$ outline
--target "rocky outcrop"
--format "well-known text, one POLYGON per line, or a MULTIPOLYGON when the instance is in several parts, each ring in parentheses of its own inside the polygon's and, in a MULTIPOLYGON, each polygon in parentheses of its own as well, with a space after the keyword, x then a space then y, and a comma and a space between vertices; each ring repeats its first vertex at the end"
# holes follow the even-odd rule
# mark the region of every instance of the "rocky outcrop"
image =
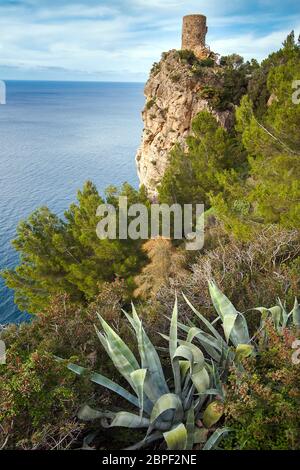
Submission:
POLYGON ((223 127, 229 127, 232 122, 232 111, 216 111, 212 109, 208 100, 203 98, 203 90, 208 87, 219 87, 221 78, 219 67, 203 67, 198 63, 194 63, 185 51, 173 50, 163 54, 162 59, 159 64, 154 64, 150 77, 145 87, 146 104, 142 114, 144 124, 144 128, 141 145, 136 156, 137 167, 140 183, 147 189, 149 196, 153 198, 157 195, 157 188, 163 176, 168 163, 168 158, 171 150, 176 143, 184 144, 186 138, 191 131, 192 120, 200 111, 207 110, 213 114, 223 127))

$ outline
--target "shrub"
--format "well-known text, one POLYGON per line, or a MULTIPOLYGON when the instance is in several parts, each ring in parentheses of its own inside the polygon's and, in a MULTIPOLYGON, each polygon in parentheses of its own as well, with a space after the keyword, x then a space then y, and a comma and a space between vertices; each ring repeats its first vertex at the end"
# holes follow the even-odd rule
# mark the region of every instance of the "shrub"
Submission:
POLYGON ((0 398, 0 421, 1 425, 0 440, 0 448, 13 449, 55 449, 66 448, 74 446, 82 432, 83 426, 78 423, 76 416, 79 404, 79 397, 87 397, 89 393, 83 393, 84 383, 79 387, 75 387, 74 377, 67 372, 62 364, 58 364, 50 354, 38 350, 24 354, 20 357, 20 349, 16 348, 16 344, 9 344, 7 352, 7 365, 1 365, 0 398))
POLYGON ((154 62, 154 64, 152 66, 151 71, 150 73, 155 76, 156 75, 160 72, 161 67, 160 63, 154 62))
POLYGON ((173 72, 170 76, 171 81, 175 83, 179 82, 181 77, 181 74, 179 73, 173 72))
POLYGON ((193 51, 187 50, 179 50, 178 53, 179 57, 181 61, 182 62, 186 64, 192 65, 196 62, 198 61, 193 51))
MULTIPOLYGON (((210 281, 209 286, 210 295, 224 333, 218 331, 215 320, 211 323, 185 298, 198 324, 190 322, 188 326, 178 321, 177 299, 174 307, 168 336, 162 335, 168 342, 169 360, 172 367, 172 380, 168 380, 155 348, 148 337, 133 305, 132 316, 125 314, 135 333, 140 357, 139 361, 121 337, 99 316, 103 332, 96 329, 99 340, 120 374, 124 377, 132 389, 133 394, 101 374, 92 372, 89 376, 91 381, 114 392, 140 411, 138 415, 129 411, 120 411, 96 410, 85 404, 78 416, 85 421, 100 419, 103 426, 107 428, 121 427, 147 430, 144 439, 129 449, 138 449, 163 440, 169 450, 193 449, 195 445, 202 444, 203 449, 210 449, 217 446, 223 435, 228 434, 229 428, 216 428, 223 415, 227 381, 231 369, 238 373, 246 374, 243 365, 245 359, 260 357, 263 350, 271 352, 274 339, 291 333, 293 326, 300 327, 300 309, 297 299, 292 310, 289 314, 280 300, 276 306, 269 309, 262 307, 258 308, 261 318, 260 331, 252 337, 245 315, 237 311, 233 304, 219 289, 214 282, 210 281), (274 326, 274 333, 270 329, 270 325, 274 326)), ((86 368, 70 363, 67 368, 80 376, 88 374, 86 368)), ((271 401, 269 405, 275 413, 274 405, 271 401)))
MULTIPOLYGON (((185 277, 171 278, 169 286, 163 286, 157 297, 162 306, 166 311, 172 304, 175 290, 184 292, 190 299, 195 306, 204 310, 208 316, 212 313, 211 302, 206 287, 207 279, 214 278, 225 294, 230 298, 240 311, 245 311, 249 305, 271 305, 277 296, 286 298, 289 303, 293 302, 295 296, 300 296, 299 267, 300 242, 298 231, 283 230, 275 226, 267 227, 257 234, 256 238, 250 242, 240 242, 227 235, 219 224, 206 230, 205 246, 204 251, 197 256, 196 260, 191 260, 191 270, 185 277)), ((183 302, 180 311, 183 316, 189 315, 189 311, 183 302)), ((255 326, 258 317, 253 313, 249 313, 255 326)))
POLYGON ((267 350, 263 346, 259 356, 244 361, 244 371, 233 371, 230 380, 230 385, 227 390, 227 395, 225 408, 226 418, 226 423, 233 431, 226 441, 225 447, 230 449, 259 450, 300 450, 300 430, 299 426, 300 418, 300 366, 292 363, 292 343, 296 337, 290 331, 286 330, 279 336, 272 325, 268 323, 268 332, 269 344, 267 350))
POLYGON ((67 293, 74 303, 85 305, 98 294, 98 283, 114 281, 118 277, 125 278, 129 293, 134 287, 133 277, 138 273, 144 262, 144 255, 140 249, 143 243, 139 240, 99 239, 96 232, 97 226, 101 219, 96 215, 98 207, 105 202, 114 206, 117 214, 119 209, 118 198, 125 195, 128 199, 128 205, 136 203, 149 203, 143 190, 137 191, 125 183, 121 189, 110 187, 106 189, 106 200, 102 199, 94 184, 87 182, 78 194, 78 204, 71 204, 63 219, 54 214, 46 207, 37 210, 24 221, 20 222, 13 245, 20 254, 20 264, 14 269, 7 269, 0 274, 5 278, 7 286, 15 290, 15 301, 21 310, 26 310, 31 313, 38 313, 48 306, 50 298, 56 295, 67 293))
MULTIPOLYGON (((5 342, 7 350, 6 365, 0 365, 0 448, 11 449, 54 449, 80 447, 87 427, 78 422, 77 415, 80 406, 89 399, 96 403, 111 403, 110 397, 105 393, 99 394, 88 380, 79 381, 74 379, 74 375, 67 372, 65 364, 58 364, 52 354, 79 360, 87 367, 96 367, 105 373, 111 373, 111 364, 103 360, 103 354, 98 342, 94 337, 95 308, 100 312, 128 337, 128 330, 122 329, 121 318, 121 308, 124 304, 123 298, 124 286, 120 280, 110 286, 106 284, 89 308, 76 307, 68 301, 67 296, 60 296, 52 300, 51 305, 35 319, 31 323, 8 327, 1 333, 1 337, 5 342)), ((106 441, 107 437, 103 434, 102 441, 106 441)))
POLYGON ((155 98, 151 98, 153 99, 148 100, 146 104, 146 109, 149 110, 154 106, 156 102, 155 98))

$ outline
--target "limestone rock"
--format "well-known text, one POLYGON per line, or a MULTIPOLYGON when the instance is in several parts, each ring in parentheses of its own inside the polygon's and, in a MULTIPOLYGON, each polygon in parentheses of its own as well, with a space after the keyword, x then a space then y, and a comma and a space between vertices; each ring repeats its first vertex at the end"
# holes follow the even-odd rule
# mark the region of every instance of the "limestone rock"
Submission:
POLYGON ((157 189, 166 169, 170 152, 176 143, 184 144, 186 138, 190 133, 193 118, 201 111, 207 110, 213 114, 223 127, 228 128, 232 123, 232 111, 216 111, 212 109, 208 101, 201 97, 201 90, 206 86, 220 86, 220 75, 217 67, 203 67, 203 71, 194 69, 193 65, 182 59, 178 51, 173 50, 164 54, 159 64, 155 64, 151 72, 150 77, 145 87, 146 104, 142 113, 144 127, 141 145, 136 156, 137 169, 141 185, 145 186, 150 197, 155 198, 157 194, 157 189))

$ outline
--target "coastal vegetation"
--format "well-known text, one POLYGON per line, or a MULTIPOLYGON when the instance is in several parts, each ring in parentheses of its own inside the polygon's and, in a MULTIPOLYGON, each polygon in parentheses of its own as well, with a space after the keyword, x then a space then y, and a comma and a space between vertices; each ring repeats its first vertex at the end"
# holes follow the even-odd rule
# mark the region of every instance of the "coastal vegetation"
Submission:
MULTIPOLYGON (((100 240, 96 233, 98 205, 108 202, 118 210, 118 196, 127 196, 129 204, 140 203, 151 206, 144 187, 137 191, 125 183, 121 189, 108 187, 103 198, 93 183, 87 182, 62 219, 43 206, 19 224, 13 245, 20 254, 19 265, 2 273, 8 287, 13 289, 17 306, 33 315, 30 323, 5 327, 0 335, 7 348, 6 364, 0 366, 0 449, 113 449, 145 447, 152 449, 247 449, 267 450, 300 449, 299 420, 299 363, 293 359, 293 346, 300 333, 300 308, 297 300, 300 296, 300 139, 300 105, 293 102, 293 82, 300 79, 300 43, 291 32, 280 50, 259 64, 255 61, 245 63, 241 56, 233 55, 201 64, 190 51, 179 51, 178 60, 185 62, 199 77, 207 70, 220 76, 220 87, 203 86, 199 99, 207 99, 211 107, 194 118, 191 134, 183 144, 178 142, 169 155, 169 164, 158 188, 159 203, 205 203, 205 246, 200 252, 187 252, 178 240, 100 240), (235 114, 232 125, 224 129, 213 112, 221 108, 235 114)), ((159 64, 155 64, 152 73, 159 73, 159 64)), ((155 107, 155 102, 148 102, 149 108, 155 107)))

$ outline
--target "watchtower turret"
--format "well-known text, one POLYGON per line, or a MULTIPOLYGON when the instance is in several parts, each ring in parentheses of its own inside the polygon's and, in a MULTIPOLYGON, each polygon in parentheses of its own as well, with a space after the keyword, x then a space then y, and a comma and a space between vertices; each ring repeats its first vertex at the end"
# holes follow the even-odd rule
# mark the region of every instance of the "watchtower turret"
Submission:
POLYGON ((183 17, 182 40, 182 50, 190 50, 194 52, 197 57, 201 58, 207 54, 204 53, 208 50, 206 47, 206 36, 208 31, 207 24, 207 20, 206 16, 199 14, 188 15, 183 17))

